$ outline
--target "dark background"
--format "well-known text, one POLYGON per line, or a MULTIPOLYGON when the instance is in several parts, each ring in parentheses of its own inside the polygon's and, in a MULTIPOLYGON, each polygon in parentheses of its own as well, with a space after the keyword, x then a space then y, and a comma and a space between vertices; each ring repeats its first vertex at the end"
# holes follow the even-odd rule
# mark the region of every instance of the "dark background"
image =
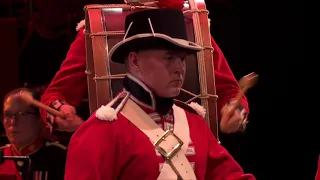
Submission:
MULTIPOLYGON (((281 1, 227 0, 207 0, 207 6, 210 12, 211 24, 211 33, 222 50, 237 80, 251 72, 259 73, 259 83, 247 93, 250 107, 249 124, 245 134, 221 135, 221 140, 228 150, 246 171, 252 173, 259 179, 273 180, 278 179, 314 179, 319 152, 319 144, 316 137, 320 137, 313 127, 308 132, 304 131, 305 126, 300 116, 304 114, 303 106, 294 95, 298 93, 297 82, 300 77, 297 70, 299 63, 304 62, 304 10, 302 1, 288 2, 281 1)), ((74 40, 76 33, 75 28, 77 23, 82 19, 84 14, 82 8, 85 4, 122 2, 118 0, 109 1, 95 0, 69 1, 65 4, 62 0, 52 1, 38 1, 6 0, 0 2, 0 53, 2 54, 0 79, 1 85, 0 94, 1 96, 9 90, 27 83, 32 86, 45 85, 49 83, 65 57, 71 42, 74 40)))

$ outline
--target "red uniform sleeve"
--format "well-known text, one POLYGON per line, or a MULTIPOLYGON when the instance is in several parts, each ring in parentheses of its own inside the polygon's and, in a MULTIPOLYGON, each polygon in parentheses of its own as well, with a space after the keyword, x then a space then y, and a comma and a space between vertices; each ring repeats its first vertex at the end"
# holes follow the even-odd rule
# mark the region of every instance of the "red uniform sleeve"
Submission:
MULTIPOLYGON (((85 36, 83 30, 85 29, 80 29, 78 34, 75 40, 71 45, 66 57, 61 66, 59 71, 58 71, 41 98, 41 102, 49 106, 54 100, 60 100, 64 101, 69 104, 75 106, 79 104, 84 96, 86 92, 87 88, 87 78, 85 73, 86 67, 86 57, 85 40, 85 36)), ((41 115, 44 120, 46 117, 46 111, 41 110, 41 115)))
MULTIPOLYGON (((105 121, 99 120, 93 115, 76 131, 72 137, 69 145, 68 150, 65 173, 65 180, 108 180, 117 179, 117 175, 116 164, 119 161, 114 157, 119 157, 117 153, 118 153, 118 143, 116 140, 116 134, 117 128, 111 125, 109 121, 105 121)), ((118 123, 116 122, 110 122, 113 123, 118 123)))
MULTIPOLYGON (((218 94, 217 108, 219 116, 219 120, 221 118, 220 116, 220 112, 223 106, 227 104, 231 99, 235 98, 240 89, 239 85, 232 72, 221 50, 218 46, 217 44, 211 36, 212 47, 214 48, 213 57, 213 59, 215 71, 214 71, 216 86, 217 96, 218 94)), ((249 112, 248 103, 246 97, 245 97, 241 100, 241 104, 246 111, 247 115, 249 112)))
POLYGON ((316 174, 315 180, 320 180, 320 155, 318 161, 318 166, 316 174))
POLYGON ((206 179, 210 180, 217 179, 239 180, 255 180, 254 176, 250 174, 244 174, 243 170, 242 169, 239 165, 227 151, 225 148, 220 145, 210 131, 211 130, 207 130, 207 131, 209 138, 209 151, 207 164, 206 179))

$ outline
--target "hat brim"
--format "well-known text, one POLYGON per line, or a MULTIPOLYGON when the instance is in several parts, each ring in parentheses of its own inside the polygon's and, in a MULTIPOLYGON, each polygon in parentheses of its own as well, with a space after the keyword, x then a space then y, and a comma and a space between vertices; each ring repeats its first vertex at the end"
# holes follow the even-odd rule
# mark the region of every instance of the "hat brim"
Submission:
POLYGON ((113 46, 109 53, 109 59, 113 62, 123 64, 125 59, 131 51, 132 52, 136 52, 140 50, 153 49, 179 50, 185 51, 188 53, 195 53, 200 51, 204 49, 203 48, 197 44, 183 39, 172 38, 166 35, 157 33, 147 33, 145 34, 138 34, 136 35, 119 42, 113 46))

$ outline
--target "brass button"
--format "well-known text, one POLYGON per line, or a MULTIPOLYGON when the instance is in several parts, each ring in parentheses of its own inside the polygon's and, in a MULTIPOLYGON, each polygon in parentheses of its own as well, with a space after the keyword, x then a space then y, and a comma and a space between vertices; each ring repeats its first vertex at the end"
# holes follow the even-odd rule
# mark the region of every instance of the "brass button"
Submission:
POLYGON ((22 167, 24 164, 24 162, 22 161, 17 161, 17 165, 20 167, 22 167))

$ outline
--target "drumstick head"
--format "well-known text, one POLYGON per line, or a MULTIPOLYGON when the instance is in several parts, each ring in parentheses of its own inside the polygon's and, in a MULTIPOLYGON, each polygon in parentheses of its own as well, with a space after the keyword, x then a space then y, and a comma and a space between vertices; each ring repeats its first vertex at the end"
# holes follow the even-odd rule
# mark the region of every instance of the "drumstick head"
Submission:
POLYGON ((249 88, 248 89, 252 87, 257 83, 258 79, 258 74, 257 74, 253 72, 245 76, 240 79, 239 84, 241 89, 245 88, 249 88))
POLYGON ((33 102, 33 97, 31 93, 25 90, 21 90, 19 93, 20 98, 24 100, 26 103, 31 104, 32 100, 33 102))

